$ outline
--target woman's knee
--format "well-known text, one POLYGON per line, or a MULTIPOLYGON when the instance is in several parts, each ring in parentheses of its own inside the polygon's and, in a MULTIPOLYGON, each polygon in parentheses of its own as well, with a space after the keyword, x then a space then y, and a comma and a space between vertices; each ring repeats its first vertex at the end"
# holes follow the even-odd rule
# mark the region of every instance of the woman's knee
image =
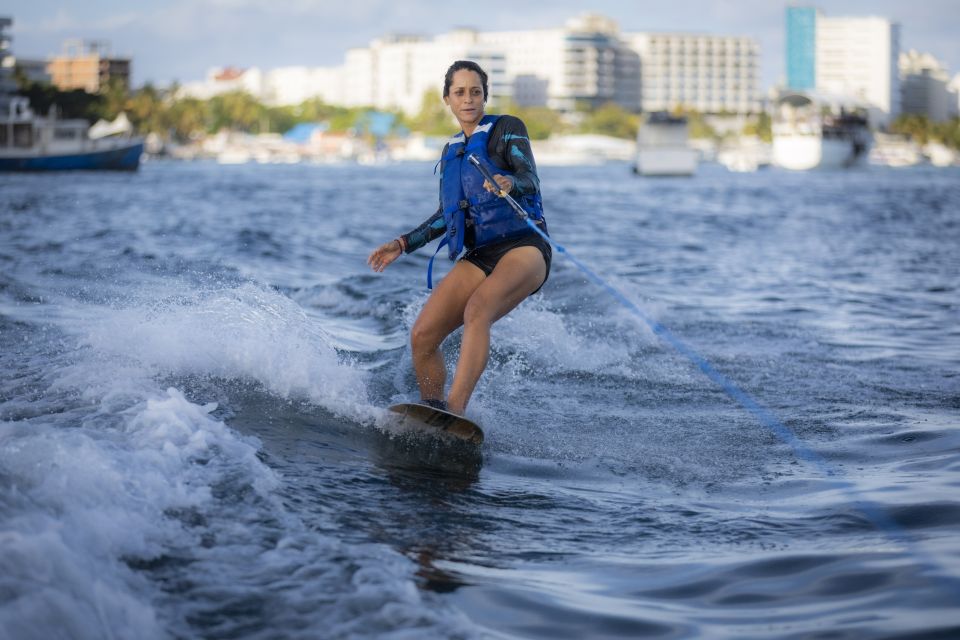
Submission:
POLYGON ((464 327, 481 326, 485 325, 488 327, 493 324, 494 318, 491 314, 491 305, 486 301, 482 295, 475 294, 468 302, 464 310, 464 327))
POLYGON ((411 347, 414 353, 432 352, 437 349, 445 337, 432 323, 419 318, 415 323, 411 331, 410 337, 411 347))

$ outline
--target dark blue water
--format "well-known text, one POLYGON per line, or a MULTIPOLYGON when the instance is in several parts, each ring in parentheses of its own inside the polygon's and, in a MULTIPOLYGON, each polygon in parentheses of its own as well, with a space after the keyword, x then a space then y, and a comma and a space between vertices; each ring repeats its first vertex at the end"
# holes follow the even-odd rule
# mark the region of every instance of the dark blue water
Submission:
MULTIPOLYGON (((626 166, 541 169, 545 203, 553 236, 764 407, 799 440, 787 443, 559 255, 546 287, 494 327, 492 359, 468 411, 488 436, 478 455, 396 434, 381 407, 417 397, 406 336, 425 298, 425 250, 373 275, 364 263, 371 248, 426 219, 436 201, 435 179, 427 163, 366 168, 147 163, 138 174, 1 175, 0 192, 0 638, 626 638, 645 637, 796 638, 960 637, 960 171, 926 168, 825 173, 730 174, 707 166, 695 179, 655 181, 633 177, 626 166)), ((452 366, 459 344, 455 334, 444 347, 452 366)))

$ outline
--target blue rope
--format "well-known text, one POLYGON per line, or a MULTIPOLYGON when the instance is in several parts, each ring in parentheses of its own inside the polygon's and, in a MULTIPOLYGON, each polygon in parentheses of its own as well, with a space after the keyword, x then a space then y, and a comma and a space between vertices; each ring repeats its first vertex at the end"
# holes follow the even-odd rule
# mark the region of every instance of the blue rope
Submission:
MULTIPOLYGON (((940 571, 938 577, 946 588, 960 596, 960 579, 945 572, 938 561, 922 549, 910 535, 878 504, 861 498, 854 482, 839 478, 842 474, 825 459, 810 448, 789 428, 771 412, 756 401, 733 381, 719 371, 707 360, 663 325, 651 317, 621 292, 607 282, 545 233, 530 220, 527 214, 508 193, 501 191, 501 195, 530 228, 566 257, 591 280, 605 290, 631 312, 642 320, 653 332, 690 361, 704 374, 719 386, 763 425, 789 446, 798 457, 816 467, 823 475, 834 478, 833 486, 842 490, 870 521, 893 540, 899 543, 929 568, 940 571)), ((496 186, 495 181, 486 169, 472 155, 467 158, 482 172, 486 180, 496 186)))
POLYGON ((946 574, 938 561, 920 547, 912 537, 878 504, 861 498, 855 484, 838 476, 842 474, 825 459, 810 448, 788 427, 767 409, 761 405, 729 378, 718 370, 706 359, 662 324, 651 317, 620 291, 608 283, 558 243, 549 237, 526 216, 527 225, 565 256, 590 279, 601 287, 641 320, 658 336, 693 363, 705 375, 723 389, 726 393, 792 449, 797 456, 817 468, 823 475, 834 478, 833 486, 843 491, 867 518, 894 541, 899 543, 929 568, 942 571, 938 577, 948 589, 960 596, 960 578, 946 574))

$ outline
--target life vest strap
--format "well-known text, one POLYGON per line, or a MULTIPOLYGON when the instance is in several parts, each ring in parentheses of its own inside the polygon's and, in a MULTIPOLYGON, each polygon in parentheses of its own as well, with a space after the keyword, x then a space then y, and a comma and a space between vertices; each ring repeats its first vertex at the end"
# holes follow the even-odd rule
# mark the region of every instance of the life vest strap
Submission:
POLYGON ((427 277, 427 286, 428 290, 432 290, 432 272, 434 261, 437 255, 443 247, 449 244, 449 238, 446 234, 443 239, 442 239, 433 255, 428 262, 427 277))

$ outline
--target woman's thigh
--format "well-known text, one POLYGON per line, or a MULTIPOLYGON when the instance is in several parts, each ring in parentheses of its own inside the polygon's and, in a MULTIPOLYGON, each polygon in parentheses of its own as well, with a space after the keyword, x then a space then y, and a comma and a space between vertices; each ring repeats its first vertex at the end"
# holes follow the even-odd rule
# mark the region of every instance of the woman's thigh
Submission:
POLYGON ((469 297, 463 315, 469 318, 487 321, 491 324, 505 315, 540 287, 546 275, 546 264, 543 255, 539 249, 533 246, 522 246, 511 250, 501 258, 490 275, 478 285, 469 297))
POLYGON ((465 308, 470 298, 487 277, 480 268, 466 261, 458 261, 451 270, 438 284, 420 312, 413 328, 414 337, 430 338, 438 343, 463 324, 465 308))

